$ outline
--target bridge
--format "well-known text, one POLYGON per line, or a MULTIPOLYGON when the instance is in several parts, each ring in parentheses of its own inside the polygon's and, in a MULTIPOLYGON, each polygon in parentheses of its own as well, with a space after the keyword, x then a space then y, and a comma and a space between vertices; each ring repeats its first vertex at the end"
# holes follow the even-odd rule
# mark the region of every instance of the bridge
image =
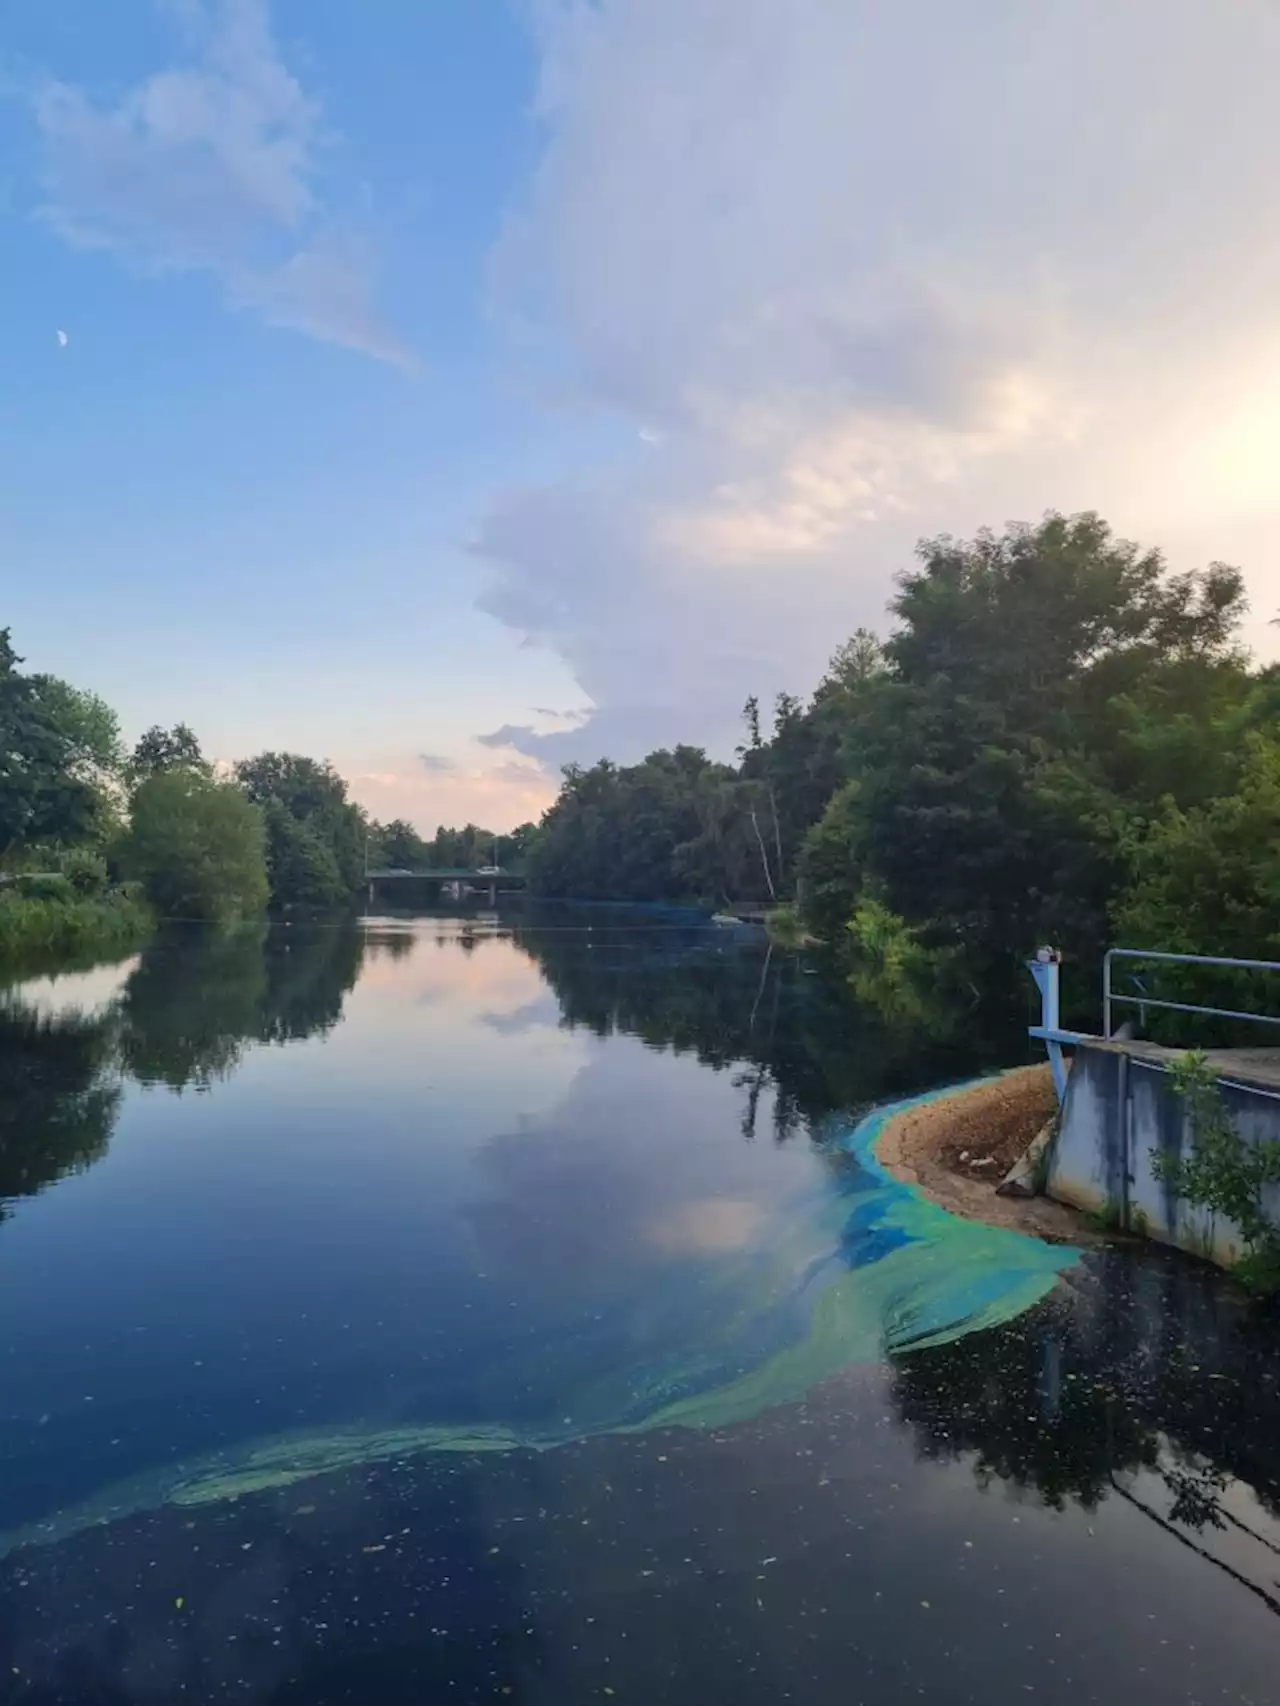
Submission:
POLYGON ((525 878, 520 874, 491 867, 472 868, 432 868, 415 870, 404 868, 372 869, 366 872, 369 902, 373 902, 375 884, 400 883, 426 883, 442 887, 449 884, 458 884, 488 892, 490 903, 496 902, 500 884, 507 892, 524 887, 525 878))

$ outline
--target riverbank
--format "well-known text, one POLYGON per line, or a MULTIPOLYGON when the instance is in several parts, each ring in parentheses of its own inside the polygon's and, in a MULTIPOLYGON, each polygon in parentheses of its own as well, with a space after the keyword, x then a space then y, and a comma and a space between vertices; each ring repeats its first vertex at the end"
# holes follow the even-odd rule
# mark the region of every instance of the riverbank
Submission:
POLYGON ((999 1196, 995 1187, 1058 1110, 1048 1064, 1015 1069, 902 1110, 887 1122, 875 1146, 876 1159, 896 1178, 916 1188, 947 1211, 959 1217, 1030 1234, 1052 1242, 1083 1242, 1092 1239, 1088 1227, 1077 1213, 1044 1197, 1022 1198, 999 1196))
POLYGON ((154 927, 154 918, 145 903, 119 891, 96 896, 43 896, 0 890, 0 972, 31 955, 50 953, 77 955, 90 951, 108 954, 117 949, 127 950, 141 943, 154 927))

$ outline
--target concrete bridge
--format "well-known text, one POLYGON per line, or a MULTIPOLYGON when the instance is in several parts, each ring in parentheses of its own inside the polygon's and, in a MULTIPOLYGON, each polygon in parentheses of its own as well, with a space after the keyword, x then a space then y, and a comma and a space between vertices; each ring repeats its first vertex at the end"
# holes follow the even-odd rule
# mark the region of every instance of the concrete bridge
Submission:
POLYGON ((495 903, 500 887, 507 893, 525 887, 525 878, 519 874, 492 867, 472 868, 437 868, 414 870, 403 868, 376 869, 366 872, 369 902, 373 902, 376 884, 433 884, 438 889, 454 883, 487 892, 490 904, 495 903))

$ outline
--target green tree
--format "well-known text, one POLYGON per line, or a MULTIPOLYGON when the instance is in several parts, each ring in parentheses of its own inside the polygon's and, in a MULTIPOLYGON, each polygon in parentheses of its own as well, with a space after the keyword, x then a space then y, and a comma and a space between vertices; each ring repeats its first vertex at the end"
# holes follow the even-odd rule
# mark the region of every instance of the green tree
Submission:
POLYGON ((38 676, 34 679, 43 706, 65 741, 65 760, 68 770, 75 778, 101 790, 111 790, 117 786, 127 763, 117 714, 102 698, 93 692, 76 688, 54 676, 38 676))
POLYGON ((125 867, 143 886, 150 902, 162 916, 224 922, 261 913, 268 899, 263 815, 233 784, 221 783, 195 768, 159 770, 140 785, 133 796, 130 827, 120 853, 125 867))
MULTIPOLYGON (((701 749, 683 745, 649 754, 640 764, 621 768, 605 760, 587 770, 569 765, 559 798, 546 814, 528 856, 528 874, 536 891, 556 897, 645 901, 683 899, 702 892, 720 893, 722 876, 709 857, 717 836, 715 787, 735 780, 732 769, 712 763, 701 749)), ((737 803, 748 834, 750 806, 744 798, 737 803)))
POLYGON ((1156 684, 1243 672, 1232 638, 1245 604, 1239 572, 1217 564, 1198 574, 1168 576, 1160 555, 1115 538, 1098 516, 1049 516, 1035 528, 1020 526, 963 543, 944 537, 921 545, 922 569, 903 576, 893 608, 900 626, 885 648, 885 671, 873 675, 844 751, 849 767, 860 782, 861 853, 892 911, 937 941, 957 944, 979 959, 1007 959, 1043 935, 1051 918, 1079 949, 1094 948, 1106 932, 1106 897, 1118 874, 1101 820, 1138 754, 1117 737, 1109 717, 1118 698, 1155 704, 1156 684), (1064 764, 1095 786, 1092 813, 1062 785, 1064 764))
POLYGON ((48 677, 25 675, 17 669, 22 660, 14 653, 7 629, 0 630, 0 859, 39 843, 73 843, 90 835, 97 819, 99 802, 93 778, 85 773, 83 737, 67 714, 70 690, 48 677))
POLYGON ((266 854, 269 889, 273 903, 322 909, 339 905, 348 895, 333 849, 313 823, 293 816, 278 799, 268 798, 263 808, 266 834, 266 854))
POLYGON ((1121 938, 1132 945, 1155 945, 1172 952, 1207 952, 1253 958, 1278 957, 1280 947, 1280 744, 1257 731, 1247 737, 1240 765, 1218 773, 1233 784, 1231 791, 1184 810, 1168 797, 1150 820, 1134 819, 1125 832, 1123 845, 1131 875, 1114 906, 1115 926, 1121 938))
POLYGON ((272 905, 335 904, 356 893, 364 878, 367 830, 364 814, 347 797, 347 784, 331 765, 297 754, 268 752, 236 765, 236 780, 248 800, 265 809, 271 801, 306 830, 303 837, 279 828, 274 832, 280 856, 273 867, 272 905), (337 880, 329 900, 316 901, 322 870, 326 877, 332 867, 337 880), (323 857, 314 853, 316 845, 324 850, 323 857), (300 887, 290 886, 297 877, 300 887))
POLYGON ((187 725, 180 723, 167 730, 158 725, 150 727, 137 742, 128 767, 135 782, 140 782, 155 774, 176 769, 207 770, 198 739, 187 725))
POLYGON ((799 863, 804 917, 820 938, 834 945, 842 942, 842 932, 855 913, 865 882, 865 832, 861 782, 849 781, 832 795, 819 822, 809 831, 799 863))
POLYGON ((539 826, 531 821, 518 826, 501 839, 501 862, 504 867, 520 874, 524 873, 532 856, 534 846, 540 833, 539 826))
POLYGON ((407 820, 395 819, 384 825, 370 825, 370 863, 386 868, 415 870, 429 868, 431 861, 431 848, 407 820))

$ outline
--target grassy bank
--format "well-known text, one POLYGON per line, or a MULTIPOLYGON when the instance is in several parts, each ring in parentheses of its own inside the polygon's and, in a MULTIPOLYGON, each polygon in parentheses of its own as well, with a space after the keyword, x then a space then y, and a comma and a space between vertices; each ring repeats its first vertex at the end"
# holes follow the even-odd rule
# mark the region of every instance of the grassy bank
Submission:
POLYGON ((49 951, 72 954, 99 950, 108 955, 114 949, 127 950, 144 940, 154 926, 153 915, 142 901, 120 891, 94 896, 52 894, 36 895, 0 889, 0 966, 28 955, 49 951))

